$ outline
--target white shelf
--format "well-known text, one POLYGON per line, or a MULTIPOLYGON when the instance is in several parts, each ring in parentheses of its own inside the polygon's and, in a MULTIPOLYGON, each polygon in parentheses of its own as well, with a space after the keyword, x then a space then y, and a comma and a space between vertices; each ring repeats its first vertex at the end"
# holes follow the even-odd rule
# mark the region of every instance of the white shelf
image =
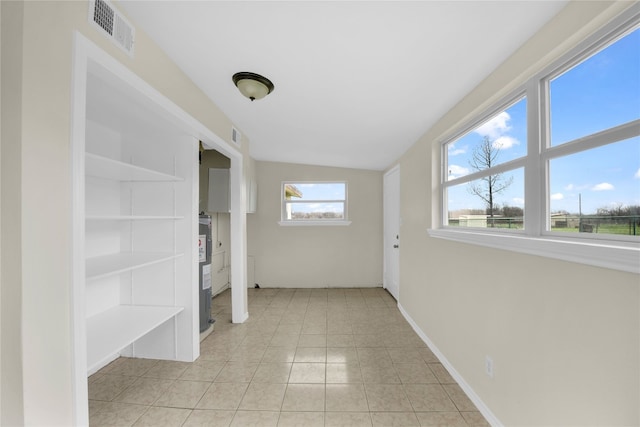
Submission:
POLYGON ((182 311, 184 307, 134 306, 120 305, 90 317, 87 320, 87 366, 89 373, 101 366, 110 357, 182 311))
POLYGON ((86 152, 85 163, 85 175, 119 181, 135 181, 142 182, 159 181, 171 182, 184 181, 179 177, 126 163, 86 152))
POLYGON ((132 221, 151 220, 181 220, 185 218, 182 216, 146 216, 124 215, 88 215, 85 220, 92 221, 127 221, 134 220, 132 221))
POLYGON ((122 253, 86 258, 86 276, 87 280, 92 280, 122 273, 136 269, 171 260, 183 255, 181 254, 147 252, 122 252, 122 253))

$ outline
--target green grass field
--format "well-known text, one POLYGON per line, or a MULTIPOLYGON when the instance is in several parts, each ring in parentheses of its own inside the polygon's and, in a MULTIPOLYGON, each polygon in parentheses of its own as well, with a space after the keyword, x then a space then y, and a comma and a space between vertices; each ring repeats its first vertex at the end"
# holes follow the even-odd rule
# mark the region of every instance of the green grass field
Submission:
MULTIPOLYGON (((640 236, 640 217, 636 216, 616 217, 608 217, 586 216, 580 220, 575 216, 559 217, 555 216, 551 221, 553 225, 550 231, 565 233, 580 233, 578 226, 581 220, 582 234, 600 234, 640 236), (560 228, 556 225, 565 225, 560 228)), ((456 227, 483 228, 514 229, 517 230, 524 228, 523 217, 507 217, 483 218, 466 218, 462 221, 457 218, 450 218, 448 225, 456 227)))
MULTIPOLYGON (((636 226, 635 230, 628 224, 604 224, 600 225, 594 225, 592 233, 603 234, 626 235, 640 235, 640 227, 636 226)), ((552 231, 572 233, 577 233, 579 228, 575 228, 562 227, 558 228, 552 227, 552 231)))

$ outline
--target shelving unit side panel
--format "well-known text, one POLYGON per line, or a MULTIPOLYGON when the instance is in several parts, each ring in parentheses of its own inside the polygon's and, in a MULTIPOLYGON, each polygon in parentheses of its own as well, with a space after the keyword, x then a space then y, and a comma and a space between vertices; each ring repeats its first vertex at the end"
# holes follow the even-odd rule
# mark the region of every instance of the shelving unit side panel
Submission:
POLYGON ((185 307, 185 311, 178 317, 178 360, 192 360, 199 355, 199 309, 198 268, 198 209, 199 187, 198 140, 190 136, 184 136, 175 147, 179 148, 176 153, 176 168, 178 173, 185 178, 184 182, 176 183, 176 215, 184 215, 185 221, 176 221, 176 248, 185 254, 183 259, 176 263, 176 304, 185 307))

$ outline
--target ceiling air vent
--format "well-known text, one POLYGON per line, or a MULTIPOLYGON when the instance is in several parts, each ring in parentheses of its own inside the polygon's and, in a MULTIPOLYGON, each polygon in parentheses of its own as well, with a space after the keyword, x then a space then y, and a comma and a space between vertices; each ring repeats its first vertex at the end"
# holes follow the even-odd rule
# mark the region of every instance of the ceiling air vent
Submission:
POLYGON ((135 29, 118 10, 114 8, 112 4, 106 0, 89 0, 89 21, 94 25, 108 38, 132 57, 134 52, 135 29))
POLYGON ((232 127, 232 140, 239 148, 241 145, 241 135, 239 131, 234 127, 232 127))

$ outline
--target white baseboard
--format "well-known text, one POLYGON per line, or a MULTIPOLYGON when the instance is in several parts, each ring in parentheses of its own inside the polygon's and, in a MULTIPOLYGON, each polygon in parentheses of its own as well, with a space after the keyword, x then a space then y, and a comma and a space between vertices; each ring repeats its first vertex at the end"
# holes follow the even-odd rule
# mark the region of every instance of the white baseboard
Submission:
MULTIPOLYGON (((302 284, 298 283, 290 284, 284 284, 280 283, 276 285, 269 284, 257 283, 261 289, 339 289, 368 289, 383 288, 382 284, 378 283, 372 284, 330 284, 302 284)), ((249 288, 254 288, 255 284, 246 286, 249 288)))
POLYGON ((491 426, 500 427, 504 426, 462 377, 435 345, 421 329, 404 309, 400 303, 398 303, 398 308, 404 317, 414 330, 439 360, 478 409, 489 423, 491 426))

